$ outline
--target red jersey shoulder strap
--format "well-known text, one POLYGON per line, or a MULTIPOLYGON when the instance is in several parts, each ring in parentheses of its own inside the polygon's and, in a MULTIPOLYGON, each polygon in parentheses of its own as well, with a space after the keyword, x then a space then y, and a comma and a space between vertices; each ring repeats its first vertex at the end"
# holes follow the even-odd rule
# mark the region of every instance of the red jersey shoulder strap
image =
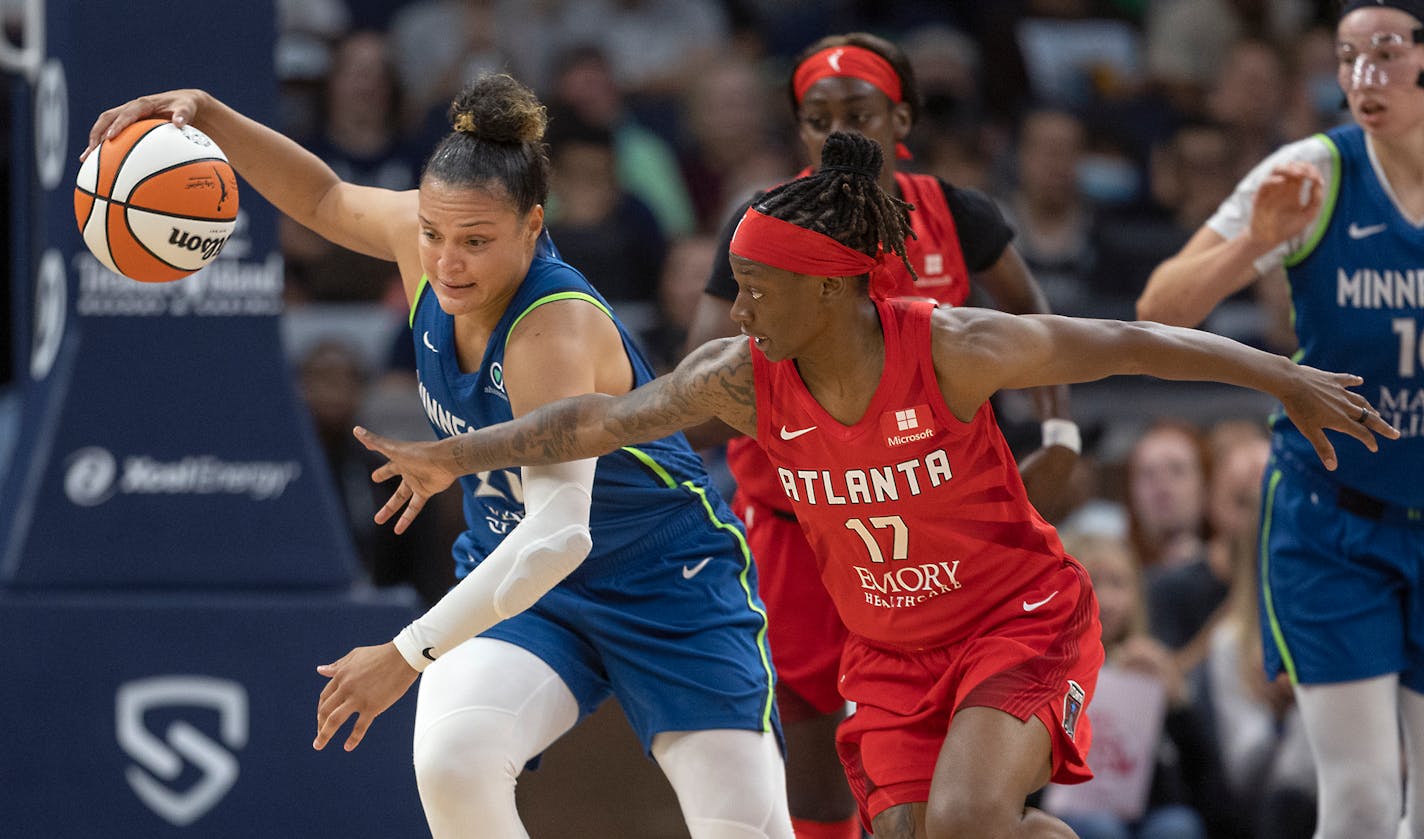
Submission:
POLYGON ((943 303, 960 306, 967 298, 970 286, 969 275, 960 245, 957 229, 940 180, 930 175, 897 173, 895 178, 903 199, 915 206, 910 218, 915 237, 906 241, 907 257, 920 278, 914 282, 898 259, 888 259, 883 278, 877 278, 873 283, 873 293, 883 297, 904 296, 931 297, 943 303))
POLYGON ((886 330, 886 375, 895 377, 895 390, 901 394, 914 385, 915 373, 919 373, 924 386, 937 388, 930 342, 930 323, 935 304, 931 301, 902 299, 877 302, 882 314, 882 322, 887 326, 893 325, 893 336, 891 328, 886 330))

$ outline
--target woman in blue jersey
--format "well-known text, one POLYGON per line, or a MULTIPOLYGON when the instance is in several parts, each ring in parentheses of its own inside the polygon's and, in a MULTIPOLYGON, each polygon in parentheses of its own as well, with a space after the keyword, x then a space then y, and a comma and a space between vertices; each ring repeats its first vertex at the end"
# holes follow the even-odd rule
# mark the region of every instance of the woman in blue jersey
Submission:
POLYGON ((1424 837, 1424 489, 1424 176, 1424 27, 1424 0, 1349 0, 1337 28, 1338 77, 1355 123, 1287 145, 1260 163, 1184 249, 1155 270, 1137 305, 1141 317, 1184 325, 1199 324, 1217 303, 1261 274, 1286 268, 1301 362, 1322 368, 1346 367, 1366 378, 1362 392, 1403 435, 1381 443, 1377 454, 1355 446, 1339 447, 1339 468, 1327 474, 1314 459, 1311 445, 1287 418, 1274 416, 1273 458, 1265 478, 1260 543, 1261 613, 1267 675, 1289 674, 1316 761, 1319 784, 1318 834, 1322 839, 1393 839, 1399 828, 1402 792, 1407 799, 1406 836, 1424 837), (1400 766, 1401 736, 1408 766, 1400 766))
MULTIPOLYGON (((525 836, 514 803, 518 770, 612 694, 617 696, 637 734, 672 782, 693 839, 791 836, 764 618, 742 529, 710 486, 698 458, 679 434, 567 465, 489 471, 461 480, 468 528, 453 546, 461 583, 389 643, 356 649, 317 671, 330 678, 319 700, 316 748, 323 748, 347 719, 356 718, 344 748, 355 748, 372 722, 423 674, 417 709, 413 756, 423 805, 434 836, 525 836)), ((409 298, 422 402, 438 436, 445 437, 516 417, 563 397, 591 393, 622 394, 651 379, 650 369, 597 292, 557 252, 542 227, 548 174, 544 108, 527 88, 505 75, 491 75, 471 83, 451 105, 453 129, 428 159, 418 190, 399 192, 350 185, 295 143, 199 91, 181 90, 141 98, 101 114, 90 133, 90 147, 143 116, 164 115, 202 129, 222 147, 240 174, 279 209, 336 244, 397 263, 409 298)))

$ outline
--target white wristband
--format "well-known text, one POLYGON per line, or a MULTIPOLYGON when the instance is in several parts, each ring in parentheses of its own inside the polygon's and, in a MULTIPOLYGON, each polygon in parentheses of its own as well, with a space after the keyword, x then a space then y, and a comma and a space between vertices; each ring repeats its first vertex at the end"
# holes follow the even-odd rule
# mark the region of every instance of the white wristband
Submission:
POLYGON ((1041 447, 1060 446, 1066 448, 1077 454, 1081 454, 1081 436, 1079 427, 1073 421, 1059 418, 1050 418, 1041 423, 1041 447))

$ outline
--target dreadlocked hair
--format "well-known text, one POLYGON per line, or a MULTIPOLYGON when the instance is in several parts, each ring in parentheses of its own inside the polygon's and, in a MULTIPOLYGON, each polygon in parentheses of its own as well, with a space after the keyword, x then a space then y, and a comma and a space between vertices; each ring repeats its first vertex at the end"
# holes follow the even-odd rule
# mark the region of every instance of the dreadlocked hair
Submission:
POLYGON ((915 237, 908 217, 913 205, 884 192, 878 181, 884 158, 880 146, 860 134, 836 131, 830 134, 823 144, 820 168, 811 174, 785 183, 766 193, 754 206, 758 212, 828 236, 846 246, 874 257, 882 247, 902 260, 913 278, 917 276, 907 257, 905 243, 906 237, 915 237))

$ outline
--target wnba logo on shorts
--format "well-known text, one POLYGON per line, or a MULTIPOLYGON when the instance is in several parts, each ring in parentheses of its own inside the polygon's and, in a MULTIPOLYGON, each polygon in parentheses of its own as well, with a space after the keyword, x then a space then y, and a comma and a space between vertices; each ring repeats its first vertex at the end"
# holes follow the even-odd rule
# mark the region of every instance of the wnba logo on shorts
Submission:
POLYGON ((1074 737, 1077 723, 1082 713, 1086 697, 1084 689, 1075 681, 1068 680, 1068 689, 1064 696, 1063 702, 1062 723, 1064 730, 1070 738, 1074 737))
POLYGON ((119 686, 116 697, 117 743, 136 762, 125 769, 125 778, 139 799, 155 813, 177 827, 189 825, 214 808, 234 785, 240 773, 233 751, 245 747, 248 736, 248 697, 243 685, 233 681, 202 676, 162 676, 130 681, 119 686), (146 727, 147 715, 175 717, 177 709, 216 711, 219 742, 180 716, 167 725, 162 740, 146 727), (184 777, 185 789, 177 791, 168 785, 184 777), (201 776, 194 782, 185 784, 194 766, 201 776))

